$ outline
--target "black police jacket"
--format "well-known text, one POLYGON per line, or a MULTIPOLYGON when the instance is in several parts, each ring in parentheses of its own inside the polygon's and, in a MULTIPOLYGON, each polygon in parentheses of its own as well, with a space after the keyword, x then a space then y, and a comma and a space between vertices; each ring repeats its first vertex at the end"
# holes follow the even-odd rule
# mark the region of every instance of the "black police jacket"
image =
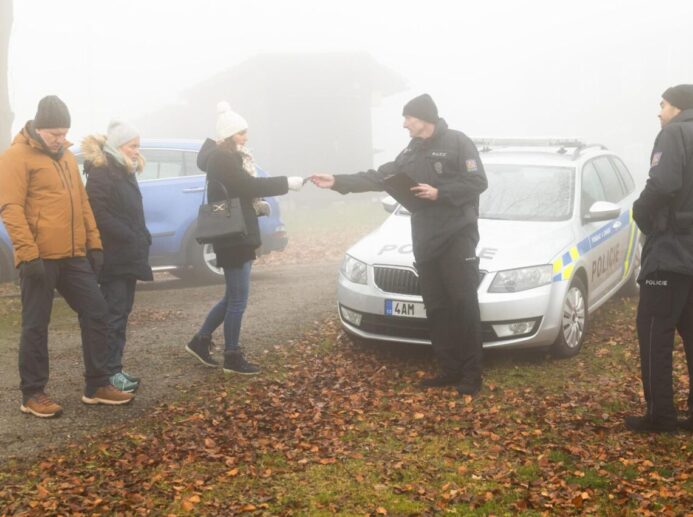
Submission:
POLYGON ((693 108, 683 111, 668 123, 657 135, 651 157, 651 167, 646 185, 640 196, 633 206, 633 217, 645 237, 642 255, 642 265, 639 281, 657 271, 665 271, 689 275, 693 275, 693 108))
POLYGON ((438 189, 438 199, 427 203, 412 213, 411 220, 413 252, 416 261, 422 263, 437 258, 452 238, 461 235, 471 238, 476 245, 479 239, 477 222, 478 218, 479 196, 487 187, 487 179, 477 150, 473 142, 461 132, 449 129, 445 121, 440 118, 432 135, 429 139, 414 138, 393 162, 386 163, 377 169, 348 175, 336 175, 333 190, 345 194, 351 192, 380 191, 385 190, 383 180, 393 174, 408 174, 415 182, 428 184, 438 189))

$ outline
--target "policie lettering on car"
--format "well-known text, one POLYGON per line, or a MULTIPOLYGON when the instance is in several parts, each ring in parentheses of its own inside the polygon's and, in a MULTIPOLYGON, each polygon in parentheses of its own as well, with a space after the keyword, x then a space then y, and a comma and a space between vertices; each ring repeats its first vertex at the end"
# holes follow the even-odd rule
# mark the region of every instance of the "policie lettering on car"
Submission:
MULTIPOLYGON (((377 255, 381 255, 390 253, 394 253, 406 255, 411 255, 413 251, 413 246, 410 244, 396 245, 398 244, 385 244, 378 251, 377 255)), ((492 260, 498 251, 498 248, 482 248, 478 253, 478 258, 483 259, 492 260)))
POLYGON ((592 262, 591 267, 591 282, 595 285, 599 284, 617 269, 620 269, 623 264, 620 251, 620 246, 617 242, 615 245, 607 249, 592 262))

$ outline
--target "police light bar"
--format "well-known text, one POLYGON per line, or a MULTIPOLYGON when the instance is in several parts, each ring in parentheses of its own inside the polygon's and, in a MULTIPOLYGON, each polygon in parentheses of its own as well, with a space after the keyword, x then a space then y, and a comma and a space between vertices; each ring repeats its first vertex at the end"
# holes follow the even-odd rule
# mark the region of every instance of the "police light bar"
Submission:
POLYGON ((598 147, 607 151, 607 147, 601 144, 587 144, 580 140, 576 139, 546 138, 474 138, 473 141, 478 148, 480 152, 488 152, 497 147, 541 147, 546 148, 548 147, 559 148, 555 151, 559 154, 565 154, 568 152, 566 148, 574 148, 571 158, 575 159, 579 156, 581 152, 590 147, 598 147))

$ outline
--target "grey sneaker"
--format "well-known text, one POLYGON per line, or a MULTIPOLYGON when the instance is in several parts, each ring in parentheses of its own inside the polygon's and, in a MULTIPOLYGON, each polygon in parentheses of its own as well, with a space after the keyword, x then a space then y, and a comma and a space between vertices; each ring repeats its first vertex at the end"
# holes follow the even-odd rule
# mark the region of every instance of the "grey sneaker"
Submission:
POLYGON ((139 383, 140 383, 141 379, 138 377, 132 375, 124 371, 121 371, 122 375, 126 377, 130 382, 139 383))
POLYGON ((115 387, 121 391, 128 393, 132 393, 136 391, 139 386, 139 383, 130 381, 122 372, 119 372, 109 377, 109 382, 115 387))

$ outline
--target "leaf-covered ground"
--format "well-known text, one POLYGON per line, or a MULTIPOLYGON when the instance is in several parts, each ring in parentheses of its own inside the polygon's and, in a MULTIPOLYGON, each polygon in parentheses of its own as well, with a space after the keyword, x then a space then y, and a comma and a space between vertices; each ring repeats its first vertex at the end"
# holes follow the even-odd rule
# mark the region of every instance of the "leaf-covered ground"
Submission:
MULTIPOLYGON (((623 415, 642 411, 634 327, 634 300, 616 299, 597 313, 586 347, 576 359, 555 360, 541 352, 497 352, 485 354, 485 390, 476 398, 460 398, 453 389, 421 391, 415 382, 433 367, 429 351, 399 346, 376 347, 352 344, 333 321, 322 322, 300 340, 282 344, 261 359, 264 375, 245 380, 213 372, 205 385, 191 387, 185 399, 162 405, 140 422, 130 422, 30 464, 5 464, 0 475, 0 513, 8 515, 178 514, 227 515, 242 513, 271 515, 340 514, 359 515, 426 515, 444 513, 491 515, 594 514, 690 515, 693 507, 693 436, 689 434, 658 436, 628 434, 622 426, 623 415)), ((682 348, 677 345, 675 377, 677 402, 682 405, 688 390, 682 348)))

